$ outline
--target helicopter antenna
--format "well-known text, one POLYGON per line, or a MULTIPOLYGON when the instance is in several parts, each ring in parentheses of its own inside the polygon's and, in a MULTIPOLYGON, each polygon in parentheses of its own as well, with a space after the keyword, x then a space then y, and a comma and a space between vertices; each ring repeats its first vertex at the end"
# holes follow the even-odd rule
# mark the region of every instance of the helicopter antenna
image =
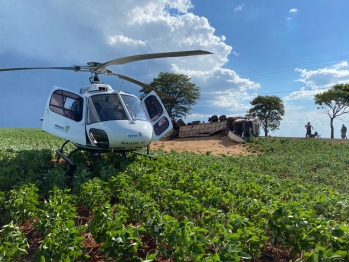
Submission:
POLYGON ((123 85, 123 81, 122 79, 119 89, 119 91, 121 91, 122 83, 123 85))

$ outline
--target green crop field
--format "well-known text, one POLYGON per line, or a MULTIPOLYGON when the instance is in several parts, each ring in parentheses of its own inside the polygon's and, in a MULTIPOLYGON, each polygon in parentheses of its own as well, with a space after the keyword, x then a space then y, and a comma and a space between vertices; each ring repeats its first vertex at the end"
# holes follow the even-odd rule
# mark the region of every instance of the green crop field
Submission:
POLYGON ((128 161, 118 154, 105 154, 98 158, 93 158, 87 153, 79 152, 72 158, 78 165, 73 174, 65 164, 54 162, 55 152, 64 141, 47 134, 38 129, 0 129, 0 261, 318 261, 349 261, 349 194, 349 143, 324 141, 320 139, 255 139, 246 145, 249 151, 256 153, 249 156, 213 156, 209 153, 201 154, 154 151, 155 160, 139 155, 128 154, 128 161))

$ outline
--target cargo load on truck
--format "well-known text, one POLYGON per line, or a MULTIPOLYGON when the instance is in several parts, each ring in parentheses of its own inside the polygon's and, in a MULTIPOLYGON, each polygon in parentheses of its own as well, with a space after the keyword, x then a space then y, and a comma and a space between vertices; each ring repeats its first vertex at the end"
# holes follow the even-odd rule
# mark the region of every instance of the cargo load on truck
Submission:
POLYGON ((187 137, 192 137, 209 136, 217 133, 218 132, 222 132, 222 128, 223 130, 227 125, 227 121, 225 120, 226 121, 212 122, 213 123, 194 124, 183 126, 180 127, 179 132, 179 136, 180 138, 187 137))
POLYGON ((235 117, 228 117, 225 115, 218 116, 214 115, 208 119, 209 123, 202 123, 199 121, 192 121, 191 123, 185 124, 183 120, 179 119, 174 127, 176 128, 176 132, 172 133, 180 138, 191 137, 197 137, 210 136, 221 132, 223 136, 229 136, 233 140, 237 142, 242 142, 248 140, 250 136, 259 136, 260 130, 260 122, 258 118, 248 118, 239 116, 235 117))

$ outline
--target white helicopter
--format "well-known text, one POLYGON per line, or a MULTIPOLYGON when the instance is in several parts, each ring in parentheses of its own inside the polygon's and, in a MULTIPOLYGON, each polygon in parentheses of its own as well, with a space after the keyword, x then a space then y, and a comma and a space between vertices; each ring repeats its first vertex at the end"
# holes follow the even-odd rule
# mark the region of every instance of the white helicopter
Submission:
POLYGON ((94 62, 88 62, 87 66, 53 67, 5 68, 0 71, 35 70, 48 69, 71 70, 77 72, 91 72, 90 85, 82 88, 78 94, 61 87, 54 86, 49 95, 42 120, 42 130, 51 134, 67 140, 57 152, 58 156, 57 163, 61 156, 71 167, 76 165, 70 158, 73 153, 80 150, 89 151, 95 156, 105 152, 120 152, 126 159, 125 152, 131 151, 135 153, 142 148, 147 147, 147 155, 149 155, 149 143, 157 141, 172 129, 172 123, 158 95, 171 99, 172 98, 148 85, 130 77, 116 73, 106 68, 112 65, 119 65, 142 60, 159 58, 176 57, 213 54, 211 52, 200 50, 144 54, 119 58, 104 63, 94 62), (141 100, 135 95, 114 89, 109 85, 100 82, 98 74, 113 75, 152 91, 141 100), (63 148, 68 142, 72 142, 77 148, 67 156, 63 152, 63 148))

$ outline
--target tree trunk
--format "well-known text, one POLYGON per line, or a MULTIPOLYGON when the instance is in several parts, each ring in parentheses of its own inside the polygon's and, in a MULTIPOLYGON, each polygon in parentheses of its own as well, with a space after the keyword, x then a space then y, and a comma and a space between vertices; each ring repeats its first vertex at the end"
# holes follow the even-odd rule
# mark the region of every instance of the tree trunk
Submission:
POLYGON ((265 137, 269 136, 268 135, 268 123, 267 119, 265 119, 264 124, 264 129, 265 137))
POLYGON ((335 138, 334 137, 334 131, 333 122, 333 118, 330 118, 330 122, 331 132, 331 139, 335 138))
POLYGON ((269 136, 268 135, 268 129, 266 128, 264 128, 265 137, 269 136))

